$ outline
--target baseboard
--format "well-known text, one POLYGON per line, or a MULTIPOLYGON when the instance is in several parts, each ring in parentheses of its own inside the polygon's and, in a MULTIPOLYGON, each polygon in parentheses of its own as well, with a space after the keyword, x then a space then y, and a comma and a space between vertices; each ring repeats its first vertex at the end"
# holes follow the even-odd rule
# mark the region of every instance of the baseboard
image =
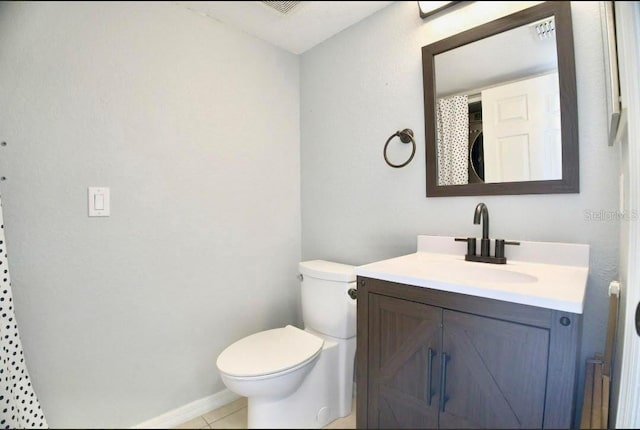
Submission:
POLYGON ((183 406, 170 411, 132 427, 134 429, 166 429, 174 427, 198 417, 212 410, 219 408, 240 398, 240 396, 227 389, 221 391, 212 395, 192 402, 183 406))

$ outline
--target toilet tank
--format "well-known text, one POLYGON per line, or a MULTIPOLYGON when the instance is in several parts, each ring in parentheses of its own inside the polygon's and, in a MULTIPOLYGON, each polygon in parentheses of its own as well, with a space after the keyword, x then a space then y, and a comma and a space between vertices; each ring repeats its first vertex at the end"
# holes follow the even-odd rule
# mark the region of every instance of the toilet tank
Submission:
POLYGON ((298 263, 301 277, 302 314, 305 328, 309 328, 323 334, 342 339, 347 339, 356 336, 356 301, 348 296, 348 289, 356 287, 356 276, 354 272, 354 266, 321 260, 312 260, 298 263))

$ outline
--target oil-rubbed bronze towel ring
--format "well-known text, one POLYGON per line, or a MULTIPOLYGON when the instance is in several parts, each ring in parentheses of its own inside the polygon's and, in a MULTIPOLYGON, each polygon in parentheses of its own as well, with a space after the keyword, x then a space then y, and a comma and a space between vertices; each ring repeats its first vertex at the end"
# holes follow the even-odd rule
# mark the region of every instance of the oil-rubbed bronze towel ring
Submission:
POLYGON ((410 163, 413 158, 415 154, 416 148, 416 144, 413 138, 413 131, 410 129, 405 129, 401 131, 398 131, 389 137, 385 144, 383 153, 386 163, 390 166, 396 168, 400 168, 405 166, 410 163), (401 164, 396 165, 390 162, 387 156, 387 148, 391 140, 396 136, 399 137, 402 143, 407 143, 411 142, 413 146, 411 155, 408 160, 401 164))

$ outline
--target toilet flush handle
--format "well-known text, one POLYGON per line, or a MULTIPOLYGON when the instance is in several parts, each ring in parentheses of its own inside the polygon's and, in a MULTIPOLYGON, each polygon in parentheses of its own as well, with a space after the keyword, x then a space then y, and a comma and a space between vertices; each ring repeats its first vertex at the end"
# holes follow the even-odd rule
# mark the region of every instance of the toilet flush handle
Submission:
POLYGON ((357 289, 353 288, 348 289, 348 292, 347 292, 351 299, 356 300, 357 298, 357 289))

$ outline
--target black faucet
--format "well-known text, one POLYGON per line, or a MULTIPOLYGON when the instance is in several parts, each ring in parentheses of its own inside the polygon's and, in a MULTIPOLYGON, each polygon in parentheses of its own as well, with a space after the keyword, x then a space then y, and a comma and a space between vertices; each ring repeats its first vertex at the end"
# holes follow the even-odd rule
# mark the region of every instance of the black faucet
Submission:
POLYGON ((481 250, 480 255, 476 255, 476 237, 462 238, 455 238, 456 241, 463 241, 467 242, 467 253, 464 260, 470 261, 500 264, 506 264, 506 259, 504 252, 505 245, 519 245, 519 242, 509 241, 502 239, 496 239, 495 256, 490 256, 490 245, 491 241, 489 237, 489 216, 488 209, 485 203, 480 203, 475 207, 474 218, 474 224, 478 224, 482 223, 482 227, 481 250))
POLYGON ((482 220, 482 228, 481 251, 481 256, 489 256, 490 254, 489 224, 489 215, 487 206, 483 203, 479 203, 475 208, 473 224, 480 224, 482 220))

